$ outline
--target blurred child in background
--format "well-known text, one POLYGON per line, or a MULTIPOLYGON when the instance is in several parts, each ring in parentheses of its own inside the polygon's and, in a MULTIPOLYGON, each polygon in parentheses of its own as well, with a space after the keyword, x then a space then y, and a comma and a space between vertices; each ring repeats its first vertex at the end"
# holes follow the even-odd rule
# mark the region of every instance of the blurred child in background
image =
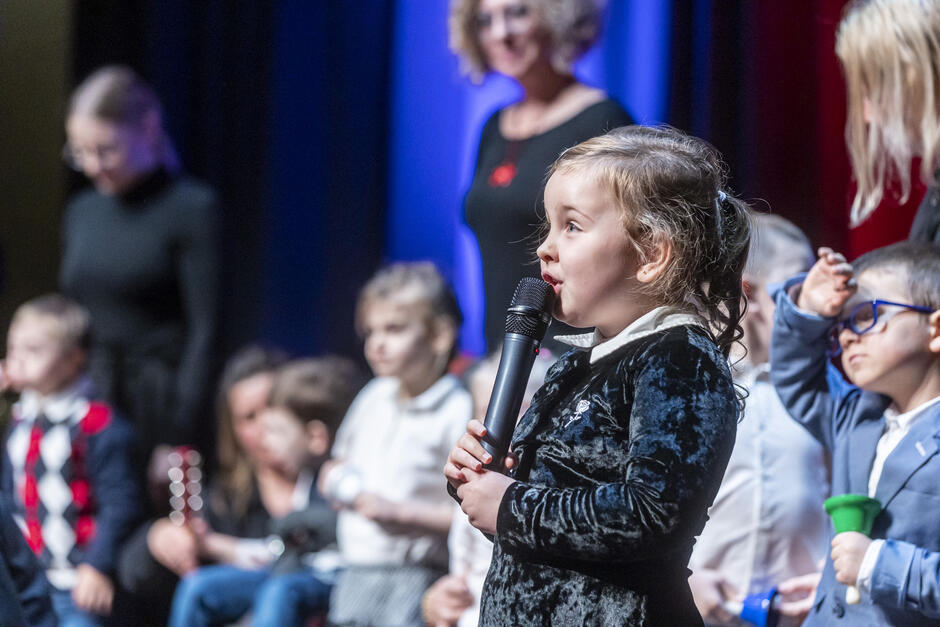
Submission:
POLYGON ((62 625, 102 625, 111 612, 115 594, 114 575, 119 544, 126 538, 141 511, 141 498, 132 461, 134 442, 132 427, 119 419, 108 405, 93 400, 92 387, 85 371, 90 339, 90 318, 85 308, 55 293, 26 302, 15 311, 9 330, 3 380, 23 393, 14 407, 3 458, 2 492, 14 502, 14 515, 33 551, 37 555, 52 586, 52 603, 62 625))
POLYGON ((356 312, 357 326, 364 339, 364 354, 376 377, 358 395, 340 429, 332 452, 333 460, 320 472, 325 494, 341 505, 338 526, 338 542, 346 567, 332 591, 329 622, 340 625, 423 625, 419 603, 427 587, 448 569, 446 539, 454 509, 439 475, 449 450, 471 417, 471 397, 454 376, 447 374, 448 365, 456 352, 456 339, 461 317, 453 292, 430 263, 397 264, 382 270, 362 288, 356 312))
MULTIPOLYGON (((276 373, 266 408, 260 416, 263 431, 261 442, 272 467, 286 477, 295 478, 290 504, 295 522, 288 527, 292 532, 288 542, 298 533, 303 533, 303 549, 316 553, 335 541, 336 514, 316 489, 316 476, 328 455, 335 432, 359 387, 360 378, 354 364, 341 358, 325 357, 292 361, 276 373)), ((253 624, 285 627, 291 625, 302 626, 308 617, 326 612, 337 559, 332 564, 308 570, 298 561, 279 560, 272 570, 267 564, 252 568, 236 565, 206 566, 186 575, 176 590, 169 625, 193 627, 237 621, 251 609, 253 624)), ((270 556, 293 557, 284 552, 283 539, 265 547, 270 556)), ((288 549, 300 548, 290 543, 288 549)))
POLYGON ((826 552, 829 522, 822 506, 829 489, 827 458, 823 449, 808 432, 790 418, 770 382, 769 361, 774 304, 767 287, 809 269, 815 259, 809 241, 799 228, 779 215, 753 214, 751 246, 743 275, 747 308, 742 321, 744 354, 732 355, 734 381, 748 390, 744 416, 738 424, 736 440, 729 463, 702 534, 697 538, 690 561, 690 582, 697 607, 709 625, 740 625, 740 621, 729 610, 728 601, 739 602, 747 595, 763 592, 774 586, 789 596, 779 609, 786 613, 784 624, 799 624, 812 602, 812 593, 826 552), (799 581, 806 581, 797 591, 799 581), (809 575, 805 580, 792 579, 809 575))

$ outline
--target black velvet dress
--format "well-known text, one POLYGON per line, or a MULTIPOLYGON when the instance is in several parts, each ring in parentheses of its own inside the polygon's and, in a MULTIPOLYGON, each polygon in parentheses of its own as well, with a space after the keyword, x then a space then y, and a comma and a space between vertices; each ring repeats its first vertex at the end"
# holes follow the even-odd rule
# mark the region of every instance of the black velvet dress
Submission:
MULTIPOLYGON (((544 219, 543 194, 548 169, 563 150, 617 127, 632 123, 632 119, 617 102, 607 99, 596 103, 554 128, 524 140, 508 140, 499 131, 500 110, 493 114, 486 123, 482 131, 473 182, 465 199, 465 218, 476 237, 480 249, 485 297, 485 334, 488 350, 493 350, 503 341, 506 313, 516 286, 522 277, 540 275, 538 260, 535 253, 538 243, 538 230, 544 219)), ((553 341, 553 336, 575 332, 570 327, 554 321, 544 345, 559 354, 568 348, 553 341)))
POLYGON ((575 349, 558 360, 516 429, 511 447, 520 456, 514 483, 507 489, 499 508, 495 549, 482 597, 481 625, 654 625, 667 627, 703 624, 691 598, 687 566, 695 536, 701 532, 733 447, 738 412, 732 380, 725 359, 701 327, 682 325, 637 338, 590 365, 590 352, 575 349))

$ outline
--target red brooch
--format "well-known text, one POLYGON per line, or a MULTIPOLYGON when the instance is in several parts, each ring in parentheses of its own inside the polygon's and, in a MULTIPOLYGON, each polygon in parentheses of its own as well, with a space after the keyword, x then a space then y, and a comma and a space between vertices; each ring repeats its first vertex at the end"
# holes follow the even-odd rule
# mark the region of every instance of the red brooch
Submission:
POLYGON ((517 171, 516 165, 511 162, 504 162, 493 170, 490 175, 488 180, 490 187, 508 187, 512 182, 516 175, 517 171))

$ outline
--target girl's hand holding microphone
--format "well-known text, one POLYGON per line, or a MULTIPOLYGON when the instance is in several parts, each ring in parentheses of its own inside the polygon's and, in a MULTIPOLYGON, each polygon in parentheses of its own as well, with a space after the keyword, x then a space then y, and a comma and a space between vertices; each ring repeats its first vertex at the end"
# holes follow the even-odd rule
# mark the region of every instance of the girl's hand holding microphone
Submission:
MULTIPOLYGON (((471 420, 467 426, 467 430, 451 450, 444 468, 444 473, 448 481, 456 488, 462 509, 473 526, 487 534, 495 534, 497 516, 500 503, 506 490, 516 480, 497 472, 485 469, 484 465, 492 462, 492 457, 479 442, 486 433, 486 427, 479 420, 471 420)), ((505 458, 504 466, 508 470, 514 468, 515 460, 511 454, 505 458)))

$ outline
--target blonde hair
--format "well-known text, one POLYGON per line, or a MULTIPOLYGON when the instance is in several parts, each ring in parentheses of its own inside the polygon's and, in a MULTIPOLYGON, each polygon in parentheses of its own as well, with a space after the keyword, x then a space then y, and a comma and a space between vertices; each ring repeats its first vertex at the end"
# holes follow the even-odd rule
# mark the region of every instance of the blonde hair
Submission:
POLYGON ((867 0, 849 5, 837 32, 836 52, 842 64, 846 82, 848 106, 845 134, 847 146, 857 184, 857 192, 851 209, 851 225, 856 226, 867 218, 882 200, 886 183, 895 178, 901 184, 902 202, 906 201, 910 192, 910 164, 917 151, 922 158, 920 177, 927 184, 936 184, 936 169, 940 164, 940 18, 940 4, 933 0, 867 0), (866 98, 872 109, 871 120, 866 122, 865 105, 866 98))
POLYGON ((59 294, 48 294, 30 300, 22 304, 15 310, 9 327, 23 323, 31 317, 44 317, 52 320, 56 327, 56 338, 63 349, 77 348, 83 351, 89 350, 91 343, 91 318, 89 313, 83 306, 72 300, 59 294))
POLYGON ((447 355, 448 362, 455 357, 458 349, 456 335, 462 321, 462 315, 455 295, 446 281, 431 262, 395 263, 378 271, 361 290, 357 304, 355 317, 357 333, 364 335, 364 322, 368 309, 378 303, 392 303, 410 305, 423 305, 427 310, 429 324, 436 319, 452 326, 455 339, 447 355))
MULTIPOLYGON (((551 37, 552 63, 558 72, 569 73, 574 62, 584 54, 598 39, 601 29, 601 5, 599 0, 525 0, 526 4, 530 5, 551 37)), ((477 83, 490 69, 478 37, 478 14, 479 0, 452 0, 448 19, 449 47, 460 58, 462 70, 477 83)))
MULTIPOLYGON (((156 114, 162 122, 162 106, 154 90, 130 67, 118 65, 102 66, 83 80, 72 93, 69 105, 68 116, 78 115, 92 117, 112 124, 137 128, 141 127, 148 116, 156 114)), ((161 128, 161 134, 154 149, 158 162, 169 171, 176 172, 180 166, 177 154, 168 136, 161 128)))
POLYGON ((646 294, 660 304, 695 310, 708 320, 720 350, 727 356, 733 343, 741 338, 742 296, 742 275, 749 247, 750 233, 749 209, 746 203, 730 195, 725 168, 717 151, 704 141, 669 127, 625 126, 586 141, 563 152, 553 165, 549 174, 575 172, 594 177, 598 184, 610 191, 622 215, 623 225, 637 252, 642 265, 659 242, 668 241, 673 249, 666 269, 658 279, 644 286, 646 294))

